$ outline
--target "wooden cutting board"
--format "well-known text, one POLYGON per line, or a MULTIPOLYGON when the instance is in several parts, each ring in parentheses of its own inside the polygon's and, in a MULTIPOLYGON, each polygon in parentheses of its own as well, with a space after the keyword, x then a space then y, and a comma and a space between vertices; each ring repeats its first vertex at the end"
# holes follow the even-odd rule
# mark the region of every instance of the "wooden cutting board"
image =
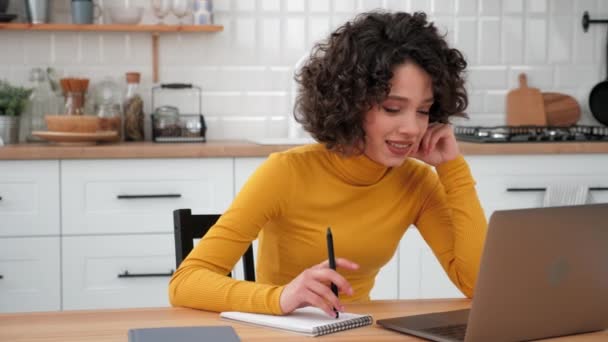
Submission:
POLYGON ((519 87, 510 91, 507 95, 506 105, 507 119, 507 125, 519 126, 522 125, 532 125, 543 126, 547 125, 543 98, 541 92, 536 88, 531 88, 527 86, 527 76, 523 73, 519 75, 519 87))
POLYGON ((553 126, 570 126, 577 123, 581 116, 581 109, 576 99, 571 96, 565 94, 550 92, 543 92, 542 94, 546 116, 547 124, 553 126))

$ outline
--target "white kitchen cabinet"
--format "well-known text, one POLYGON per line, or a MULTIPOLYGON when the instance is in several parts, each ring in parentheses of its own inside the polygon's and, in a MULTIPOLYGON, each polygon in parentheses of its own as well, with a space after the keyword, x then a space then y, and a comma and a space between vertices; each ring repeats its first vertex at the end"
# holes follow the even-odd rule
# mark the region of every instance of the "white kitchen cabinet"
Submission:
POLYGON ((164 232, 169 233, 173 231, 172 211, 181 208, 190 208, 196 213, 223 213, 233 198, 233 158, 206 158, 204 159, 152 159, 130 160, 76 160, 62 161, 61 183, 62 181, 62 232, 66 235, 155 232, 164 232))
POLYGON ((398 287, 399 281, 399 273, 400 269, 399 260, 400 257, 398 248, 391 260, 382 268, 376 277, 374 285, 370 294, 370 298, 373 300, 387 299, 398 299, 399 297, 398 287))
POLYGON ((59 213, 59 161, 0 161, 0 236, 58 235, 60 230, 59 213))
POLYGON ((406 299, 429 298, 461 298, 465 296, 460 291, 450 280, 430 248, 415 227, 410 227, 401 241, 399 248, 399 299, 406 299))
MULTIPOLYGON (((603 188, 608 189, 608 156, 600 154, 578 154, 576 155, 531 155, 470 156, 466 158, 470 166, 475 179, 480 200, 488 218, 495 210, 525 208, 542 207, 545 194, 543 190, 552 185, 557 185, 566 183, 594 188, 603 188), (540 189, 536 191, 520 191, 528 189, 540 189)), ((608 202, 608 191, 604 190, 590 191, 590 203, 608 202)))
POLYGON ((168 295, 168 283, 172 272, 175 268, 174 238, 172 234, 158 234, 146 235, 87 236, 62 237, 63 251, 62 259, 63 273, 63 310, 110 308, 146 307, 156 307, 169 306, 168 295))
POLYGON ((60 246, 59 237, 20 237, 18 238, 0 238, 0 312, 16 312, 49 311, 61 310, 60 287, 60 246))

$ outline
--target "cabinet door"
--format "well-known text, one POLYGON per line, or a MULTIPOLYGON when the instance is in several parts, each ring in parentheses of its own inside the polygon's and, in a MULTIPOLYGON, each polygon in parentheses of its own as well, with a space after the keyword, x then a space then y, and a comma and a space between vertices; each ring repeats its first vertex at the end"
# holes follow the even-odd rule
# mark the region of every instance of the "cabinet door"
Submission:
POLYGON ((25 238, 0 238, 0 312, 56 311, 61 309, 60 302, 60 246, 59 237, 29 237, 25 238))
POLYGON ((59 161, 0 161, 0 236, 49 235, 59 235, 59 161))
POLYGON ((94 236, 63 237, 63 256, 62 260, 63 270, 63 310, 109 308, 152 307, 169 306, 168 295, 168 283, 175 266, 174 239, 171 234, 146 235, 94 236))
POLYGON ((233 194, 233 158, 210 158, 205 159, 103 160, 62 161, 62 212, 63 234, 73 235, 88 234, 157 232, 173 232, 173 209, 190 208, 196 213, 221 214, 230 204, 233 194))
POLYGON ((410 227, 406 233, 400 244, 399 275, 399 299, 406 299, 429 298, 463 298, 464 296, 456 286, 452 283, 431 250, 415 227, 410 227))
POLYGON ((373 289, 370 294, 370 298, 373 300, 387 299, 399 299, 398 291, 399 271, 399 250, 398 248, 394 255, 391 259, 380 271, 376 277, 373 289))

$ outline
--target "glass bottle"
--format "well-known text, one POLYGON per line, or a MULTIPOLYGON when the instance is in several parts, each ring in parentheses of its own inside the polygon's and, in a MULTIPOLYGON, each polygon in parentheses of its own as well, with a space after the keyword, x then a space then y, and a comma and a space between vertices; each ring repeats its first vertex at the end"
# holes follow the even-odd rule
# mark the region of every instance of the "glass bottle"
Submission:
POLYGON ((32 131, 43 131, 47 129, 45 121, 45 115, 50 114, 60 114, 60 107, 56 95, 52 90, 46 76, 46 72, 40 68, 33 68, 30 72, 30 80, 33 84, 33 89, 31 93, 23 116, 21 119, 21 132, 22 141, 31 142, 38 142, 43 140, 32 135, 32 131))
POLYGON ((125 100, 123 104, 124 114, 123 128, 124 134, 125 141, 140 141, 144 140, 144 118, 143 101, 141 96, 139 93, 140 73, 134 72, 126 72, 127 90, 125 96, 125 100))

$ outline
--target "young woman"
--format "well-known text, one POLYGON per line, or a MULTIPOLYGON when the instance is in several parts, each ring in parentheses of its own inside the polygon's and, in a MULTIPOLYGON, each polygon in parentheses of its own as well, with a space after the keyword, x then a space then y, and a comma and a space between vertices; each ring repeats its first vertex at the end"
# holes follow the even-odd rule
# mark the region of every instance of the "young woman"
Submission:
POLYGON ((333 317, 333 308, 344 310, 343 303, 368 300, 377 273, 391 258, 409 225, 415 225, 431 248, 453 283, 469 298, 473 295, 487 224, 474 187, 474 180, 460 152, 448 120, 450 116, 462 114, 468 104, 463 75, 466 64, 460 52, 451 48, 424 14, 372 12, 362 14, 333 32, 327 40, 316 45, 307 62, 297 76, 300 87, 296 118, 319 143, 272 154, 249 179, 228 209, 183 262, 170 281, 169 294, 173 305, 216 311, 234 310, 278 314, 286 314, 300 307, 312 305, 320 308, 333 317), (226 276, 255 238, 259 238, 255 283, 236 280, 226 276), (328 226, 332 229, 338 270, 329 269, 325 234, 328 226), (328 285, 332 281, 341 292, 335 297, 328 285))

